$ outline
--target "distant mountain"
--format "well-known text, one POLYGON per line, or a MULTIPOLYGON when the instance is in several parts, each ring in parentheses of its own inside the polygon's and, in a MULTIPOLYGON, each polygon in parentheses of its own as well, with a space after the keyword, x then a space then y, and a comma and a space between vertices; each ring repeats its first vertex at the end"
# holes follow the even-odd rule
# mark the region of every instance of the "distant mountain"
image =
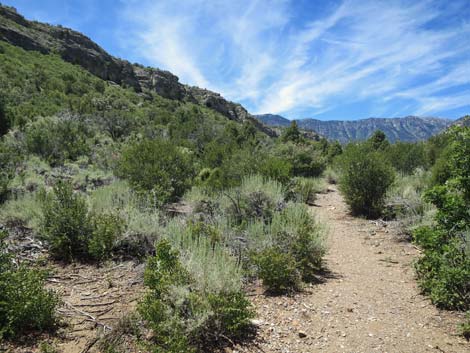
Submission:
MULTIPOLYGON (((424 140, 442 131, 452 124, 452 120, 429 117, 424 117, 409 116, 401 118, 372 118, 350 121, 341 121, 337 120, 325 121, 314 119, 305 119, 297 120, 298 126, 303 129, 313 131, 331 140, 337 140, 343 143, 351 141, 368 139, 375 130, 382 130, 391 142, 399 141, 415 141, 424 140)), ((284 127, 290 125, 290 120, 278 115, 264 114, 255 117, 268 126, 276 126, 284 127)))
POLYGON ((467 115, 455 121, 452 125, 464 126, 469 127, 470 125, 470 115, 467 115))
POLYGON ((264 114, 260 115, 256 115, 255 117, 260 121, 266 125, 268 126, 275 127, 288 127, 291 123, 291 121, 279 115, 267 114, 264 114))

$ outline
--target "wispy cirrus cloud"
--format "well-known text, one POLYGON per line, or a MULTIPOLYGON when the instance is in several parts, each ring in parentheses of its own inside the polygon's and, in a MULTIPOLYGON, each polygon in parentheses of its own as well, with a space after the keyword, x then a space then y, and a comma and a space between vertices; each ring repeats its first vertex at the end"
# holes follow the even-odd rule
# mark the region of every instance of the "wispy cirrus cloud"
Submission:
POLYGON ((124 25, 134 29, 127 33, 131 50, 150 64, 167 69, 180 76, 182 81, 220 91, 230 99, 242 102, 254 113, 279 113, 294 117, 301 115, 332 117, 350 112, 345 118, 379 114, 390 115, 407 108, 406 114, 445 114, 470 108, 470 58, 470 6, 467 0, 449 2, 441 1, 358 1, 322 2, 313 6, 311 2, 281 0, 228 2, 223 0, 147 1, 122 0, 124 25))

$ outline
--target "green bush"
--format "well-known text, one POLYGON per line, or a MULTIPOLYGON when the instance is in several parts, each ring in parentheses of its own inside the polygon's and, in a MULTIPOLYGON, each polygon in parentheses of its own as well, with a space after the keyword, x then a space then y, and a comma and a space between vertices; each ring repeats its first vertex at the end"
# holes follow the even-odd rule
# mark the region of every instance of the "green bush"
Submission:
POLYGON ((88 154, 90 150, 87 140, 90 134, 87 125, 76 117, 68 116, 62 117, 51 117, 41 118, 28 124, 25 129, 25 139, 27 150, 45 159, 50 163, 54 165, 61 164, 66 160, 76 160, 79 156, 88 154))
POLYGON ((21 155, 15 149, 8 145, 4 141, 0 141, 0 204, 6 200, 8 195, 10 183, 14 177, 17 165, 18 165, 21 159, 21 155))
POLYGON ((270 179, 275 180, 283 184, 287 184, 292 176, 292 164, 288 161, 284 159, 278 157, 272 156, 268 156, 261 161, 258 172, 265 177, 270 179))
POLYGON ((278 294, 300 290, 301 286, 301 276, 297 268, 297 264, 294 258, 290 253, 286 253, 277 247, 269 247, 253 255, 253 261, 258 268, 258 275, 262 280, 268 291, 274 294, 278 294))
POLYGON ((426 145, 423 143, 416 143, 396 142, 385 149, 384 153, 386 158, 397 171, 406 174, 412 174, 417 168, 426 169, 428 166, 428 158, 426 154, 426 145))
POLYGON ((287 187, 286 199, 301 203, 312 205, 316 199, 316 194, 324 192, 326 190, 326 186, 322 179, 316 178, 308 178, 296 177, 291 180, 287 187))
POLYGON ((161 140, 146 140, 139 142, 133 144, 124 150, 117 170, 118 174, 128 180, 132 186, 138 191, 143 193, 151 191, 155 193, 157 200, 163 203, 174 201, 192 186, 192 180, 195 176, 195 172, 190 153, 176 146, 171 141, 161 140))
POLYGON ((41 271, 27 268, 26 265, 14 266, 10 255, 6 253, 4 240, 6 236, 4 232, 0 234, 0 342, 2 338, 15 338, 22 335, 25 335, 32 331, 44 331, 52 328, 57 324, 56 309, 59 302, 58 296, 54 292, 45 289, 45 273, 41 271))
POLYGON ((88 209, 86 201, 80 194, 74 192, 70 183, 59 181, 54 187, 53 191, 45 195, 43 202, 43 225, 42 225, 44 237, 48 241, 51 255, 56 258, 68 261, 73 259, 86 258, 88 253, 88 241, 93 230, 88 213, 88 209))
POLYGON ((425 199, 435 205, 437 209, 435 220, 436 224, 432 227, 423 227, 416 230, 413 235, 415 240, 424 250, 423 256, 417 261, 416 266, 420 286, 425 293, 429 294, 433 302, 439 306, 450 309, 465 310, 470 310, 470 215, 469 211, 470 199, 470 127, 455 127, 449 131, 449 144, 447 149, 449 176, 445 184, 434 187, 425 194, 425 199))
POLYGON ((104 214, 99 214, 92 217, 92 223, 93 231, 91 237, 87 242, 88 246, 88 254, 93 258, 97 260, 102 260, 111 257, 117 240, 120 239, 124 231, 124 220, 119 215, 110 213, 108 214, 102 213, 104 214))
POLYGON ((346 202, 354 215, 363 215, 371 218, 379 216, 383 209, 385 196, 388 189, 393 183, 395 175, 392 167, 386 162, 381 154, 370 150, 367 146, 361 145, 349 145, 339 159, 341 172, 339 185, 346 202))
POLYGON ((315 278, 315 274, 321 269, 322 263, 322 259, 325 253, 324 238, 324 227, 319 223, 310 215, 307 207, 300 204, 290 204, 274 217, 270 228, 273 238, 274 244, 285 251, 289 252, 296 261, 296 266, 304 281, 311 281, 315 278))

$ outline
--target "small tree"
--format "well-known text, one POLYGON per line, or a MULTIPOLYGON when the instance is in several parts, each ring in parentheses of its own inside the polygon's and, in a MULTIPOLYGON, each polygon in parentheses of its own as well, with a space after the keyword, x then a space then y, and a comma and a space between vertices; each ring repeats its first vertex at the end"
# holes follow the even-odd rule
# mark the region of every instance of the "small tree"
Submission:
POLYGON ((368 140, 368 141, 374 150, 383 150, 389 146, 389 142, 384 132, 380 130, 376 130, 373 134, 368 140))
POLYGON ((49 243, 51 255, 58 259, 67 260, 78 258, 86 257, 88 253, 88 240, 92 232, 92 228, 88 214, 88 208, 85 199, 78 194, 74 194, 71 184, 59 181, 53 191, 44 196, 44 202, 43 211, 44 215, 43 222, 43 229, 46 239, 49 243))
POLYGON ((282 136, 282 139, 284 142, 291 141, 295 143, 299 143, 301 141, 302 137, 296 121, 294 121, 296 120, 292 121, 290 127, 286 128, 282 136))
POLYGON ((349 205, 353 214, 358 215, 362 215, 373 218, 380 215, 383 207, 384 199, 387 190, 394 180, 394 171, 390 164, 385 161, 382 155, 377 152, 371 151, 366 145, 350 145, 340 158, 341 177, 340 178, 340 189, 344 196, 347 204, 349 205))

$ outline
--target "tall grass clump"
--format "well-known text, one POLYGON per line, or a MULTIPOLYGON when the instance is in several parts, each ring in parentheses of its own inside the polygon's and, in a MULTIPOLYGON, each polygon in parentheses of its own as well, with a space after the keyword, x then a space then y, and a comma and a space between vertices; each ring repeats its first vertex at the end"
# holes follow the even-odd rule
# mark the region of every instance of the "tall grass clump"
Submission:
POLYGON ((284 202, 284 191, 283 186, 279 182, 264 178, 258 175, 253 175, 244 178, 240 187, 234 188, 222 193, 220 199, 220 205, 225 215, 235 223, 239 225, 248 223, 253 220, 260 219, 267 223, 271 221, 273 215, 278 209, 282 209, 284 202))
POLYGON ((314 219, 305 205, 290 202, 282 211, 275 214, 270 225, 253 224, 247 230, 247 240, 250 247, 251 260, 257 268, 258 274, 269 291, 276 293, 298 290, 301 286, 301 280, 308 282, 314 281, 316 275, 322 267, 322 259, 326 251, 324 242, 325 228, 314 219))
POLYGON ((240 336, 249 325, 253 314, 249 301, 245 297, 242 287, 242 272, 234 257, 227 252, 226 248, 206 235, 200 228, 181 219, 172 219, 166 228, 165 235, 157 244, 155 257, 149 259, 145 273, 145 281, 148 291, 139 305, 139 311, 155 333, 154 343, 159 349, 170 352, 192 352, 210 342, 215 342, 223 338, 228 339, 240 336))
POLYGON ((416 169, 412 175, 407 175, 399 174, 387 193, 385 202, 386 206, 385 216, 389 218, 397 219, 406 230, 411 230, 423 225, 429 225, 433 222, 433 218, 435 211, 435 207, 430 203, 425 201, 423 197, 425 192, 429 187, 430 183, 431 173, 422 169, 416 169))
POLYGON ((325 192, 327 189, 324 179, 320 178, 309 178, 297 177, 292 179, 287 188, 286 199, 301 203, 305 203, 313 206, 317 194, 325 192))

